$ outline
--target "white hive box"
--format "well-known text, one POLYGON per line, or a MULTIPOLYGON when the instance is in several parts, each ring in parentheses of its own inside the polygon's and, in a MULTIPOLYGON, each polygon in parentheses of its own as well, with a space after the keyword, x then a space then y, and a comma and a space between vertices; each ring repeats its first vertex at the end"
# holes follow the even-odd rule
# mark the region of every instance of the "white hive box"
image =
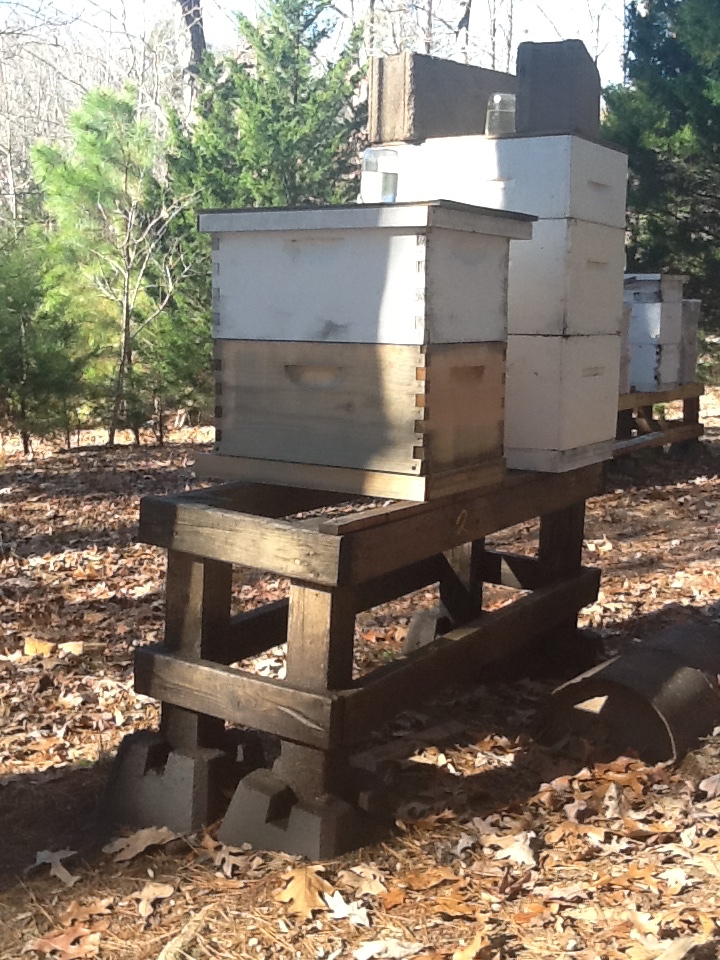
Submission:
POLYGON ((512 244, 510 256, 508 332, 512 334, 559 336, 618 334, 621 326, 623 296, 624 234, 623 229, 577 220, 539 220, 533 229, 533 240, 526 245, 512 244))
POLYGON ((541 218, 573 218, 624 229, 626 212, 627 155, 615 147, 570 135, 497 137, 467 136, 428 139, 421 144, 386 144, 398 153, 398 201, 411 201, 434 196, 501 209, 525 211, 541 218))
POLYGON ((683 384, 697 382, 697 367, 699 351, 699 321, 701 313, 702 300, 683 300, 682 307, 682 335, 680 345, 680 360, 679 383, 683 384))
POLYGON ((631 364, 630 369, 631 389, 640 392, 650 392, 668 389, 678 385, 680 374, 680 344, 663 344, 641 343, 631 345, 631 364))
POLYGON ((531 213, 539 218, 530 243, 510 244, 508 333, 569 336, 619 333, 623 290, 627 156, 618 149, 581 138, 565 136, 491 138, 478 136, 431 139, 419 145, 387 144, 398 153, 398 200, 409 201, 440 195, 465 202, 531 213))
POLYGON ((632 303, 644 302, 649 303, 659 302, 670 303, 680 303, 683 298, 683 286, 688 277, 684 275, 661 274, 626 274, 624 279, 625 301, 632 303))
POLYGON ((402 205, 361 205, 307 209, 212 212, 200 214, 199 229, 214 235, 213 266, 213 331, 215 339, 404 344, 498 341, 505 340, 509 238, 530 238, 530 217, 504 212, 479 209, 443 202, 402 205))
POLYGON ((683 318, 683 302, 653 302, 639 301, 629 304, 631 311, 631 318, 629 332, 629 339, 631 344, 679 344, 682 336, 683 318))
POLYGON ((515 469, 562 472, 611 457, 616 430, 620 359, 620 336, 568 337, 510 336, 508 340, 506 395, 505 455, 508 466, 515 469))
POLYGON ((214 234, 215 365, 217 393, 215 454, 198 463, 200 473, 215 477, 244 479, 405 499, 421 500, 499 483, 505 471, 502 451, 509 240, 531 235, 531 217, 440 203, 214 213, 201 215, 200 228, 214 234))

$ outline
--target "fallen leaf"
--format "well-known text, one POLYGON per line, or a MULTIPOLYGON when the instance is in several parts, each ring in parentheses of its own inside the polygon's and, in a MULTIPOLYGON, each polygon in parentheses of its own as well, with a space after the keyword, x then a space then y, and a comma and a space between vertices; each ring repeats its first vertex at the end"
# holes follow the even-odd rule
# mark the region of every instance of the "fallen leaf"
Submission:
POLYGON ((353 952, 353 960, 374 960, 374 958, 383 958, 383 960, 402 960, 415 955, 424 949, 423 944, 400 941, 395 939, 385 939, 383 940, 369 941, 363 944, 353 952))
POLYGON ((113 854, 115 862, 122 862, 130 860, 144 852, 149 848, 153 846, 163 845, 173 840, 178 839, 179 835, 166 827, 148 827, 135 832, 129 836, 120 838, 103 847, 103 853, 113 854))
POLYGON ((333 887, 319 875, 325 869, 321 866, 312 865, 288 871, 282 875, 282 879, 287 881, 286 886, 275 894, 275 901, 288 904, 288 911, 305 919, 310 919, 314 910, 328 910, 327 906, 321 894, 333 894, 333 887))
POLYGON ((429 902, 433 912, 447 915, 452 918, 470 917, 474 918, 477 913, 477 907, 458 899, 450 897, 438 897, 429 902))
POLYGON ((81 656, 84 651, 84 641, 68 641, 58 644, 57 649, 59 653, 65 654, 69 654, 77 656, 81 656))
POLYGON ((40 657, 45 658, 53 655, 57 648, 57 644, 52 642, 42 640, 36 638, 28 637, 24 639, 23 650, 23 655, 29 657, 40 657))
POLYGON ((508 843, 495 853, 495 859, 508 859, 519 865, 535 866, 536 862, 536 855, 529 843, 536 835, 533 831, 519 833, 513 836, 505 839, 512 842, 508 843))
POLYGON ((396 906, 401 905, 405 900, 405 890, 397 886, 389 888, 388 892, 381 897, 381 901, 385 910, 389 910, 396 906))
POLYGON ((28 869, 32 869, 37 866, 44 864, 50 864, 50 875, 54 876, 67 886, 73 886, 81 877, 73 875, 64 867, 61 861, 76 855, 76 851, 67 849, 60 851, 53 851, 45 850, 37 853, 35 863, 28 869))
POLYGON ((361 864, 351 868, 340 871, 337 878, 340 884, 350 887, 357 897, 370 896, 378 896, 387 892, 387 888, 381 879, 381 874, 377 869, 365 864, 361 864))
POLYGON ((53 954, 53 960, 80 960, 84 958, 96 956, 99 950, 100 939, 101 933, 81 924, 75 924, 66 929, 54 931, 29 943, 23 949, 23 953, 32 950, 46 954, 53 954))
POLYGON ((140 892, 133 895, 133 897, 138 899, 138 912, 144 919, 153 914, 155 900, 166 899, 174 894, 174 887, 170 884, 165 884, 153 882, 148 882, 140 892))
POLYGON ((454 952, 452 956, 452 960, 475 960, 480 957, 482 953, 490 947, 490 941, 481 928, 476 934, 472 941, 466 946, 454 952))
POLYGON ((84 921, 98 915, 108 915, 111 911, 109 909, 113 902, 112 896, 99 901, 95 901, 88 905, 81 906, 75 901, 72 902, 61 917, 61 922, 65 925, 70 925, 80 921, 84 921))
POLYGON ((367 909, 361 905, 359 901, 347 903, 338 890, 331 894, 323 894, 324 899, 330 912, 331 919, 346 919, 355 926, 370 926, 367 909))
POLYGON ((412 872, 399 880, 413 891, 422 891, 430 889, 446 881, 457 881, 459 877, 451 870, 444 867, 433 867, 421 872, 412 872))
POLYGON ((668 885, 667 893, 671 896, 675 896, 688 886, 690 882, 685 872, 680 867, 672 867, 657 875, 659 878, 665 880, 668 885))
POLYGON ((720 796, 720 772, 703 780, 698 785, 699 789, 705 792, 708 800, 713 799, 720 796))
POLYGON ((677 940, 659 954, 656 955, 656 960, 683 960, 692 956, 699 952, 698 949, 710 943, 703 937, 687 936, 677 940))

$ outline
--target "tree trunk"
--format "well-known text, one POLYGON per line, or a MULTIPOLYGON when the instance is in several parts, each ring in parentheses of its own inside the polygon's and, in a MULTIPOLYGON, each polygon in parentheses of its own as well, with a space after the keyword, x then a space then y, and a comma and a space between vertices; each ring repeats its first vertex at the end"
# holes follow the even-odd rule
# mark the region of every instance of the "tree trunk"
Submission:
POLYGON ((206 50, 206 45, 201 4, 201 0, 178 0, 182 9, 182 13, 190 34, 191 50, 191 57, 188 69, 195 72, 206 50))

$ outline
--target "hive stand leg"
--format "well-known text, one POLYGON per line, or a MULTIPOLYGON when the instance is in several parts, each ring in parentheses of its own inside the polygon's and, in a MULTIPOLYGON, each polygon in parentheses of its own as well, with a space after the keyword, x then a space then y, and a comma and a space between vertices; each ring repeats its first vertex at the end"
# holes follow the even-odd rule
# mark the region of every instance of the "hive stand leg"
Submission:
MULTIPOLYGON (((248 841, 258 848, 279 849, 316 860, 334 856, 362 842, 364 816, 345 798, 350 792, 350 777, 346 753, 341 750, 325 751, 283 740, 280 756, 271 770, 257 770, 245 777, 238 786, 218 835, 223 842, 233 845, 248 841)), ((290 592, 286 681, 291 685, 314 693, 349 687, 352 677, 355 608, 352 591, 340 588, 330 590, 293 583, 290 592)))
POLYGON ((482 613, 483 583, 481 576, 481 562, 484 551, 484 538, 458 546, 444 554, 447 565, 446 574, 440 581, 440 599, 449 615, 452 626, 459 626, 476 619, 482 613))
POLYGON ((617 441, 631 439, 635 428, 635 419, 632 410, 628 409, 618 411, 616 438, 617 441))
MULTIPOLYGON (((114 819, 133 826, 164 825, 180 832, 193 831, 219 817, 224 807, 223 788, 234 785, 240 772, 222 720, 163 702, 159 733, 144 731, 126 737, 119 751, 112 780, 110 801, 114 819)), ((198 558, 171 550, 168 554, 165 641, 167 647, 189 659, 222 659, 229 624, 232 568, 230 564, 198 558)))
MULTIPOLYGON (((568 507, 541 516, 539 533, 538 560, 548 580, 563 580, 580 573, 582 564, 582 553, 584 538, 585 502, 581 501, 568 507)), ((583 645, 578 635, 577 618, 573 617, 557 626, 542 638, 540 650, 544 661, 543 669, 554 674, 576 673, 595 664, 597 651, 588 644, 583 645)))

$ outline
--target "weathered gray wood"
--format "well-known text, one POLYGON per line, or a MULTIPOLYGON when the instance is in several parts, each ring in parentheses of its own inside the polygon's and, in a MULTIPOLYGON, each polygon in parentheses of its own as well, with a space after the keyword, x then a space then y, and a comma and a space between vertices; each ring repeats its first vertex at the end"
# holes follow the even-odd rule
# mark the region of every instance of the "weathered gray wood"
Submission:
POLYGON ((550 512, 544 511, 540 518, 540 524, 538 548, 538 562, 548 580, 566 577, 577 573, 581 568, 584 534, 585 504, 583 500, 550 512))
POLYGON ((381 575, 420 558, 434 555, 545 513, 565 507, 599 493, 602 485, 602 464, 595 464, 572 472, 560 474, 525 473, 510 477, 507 484, 498 489, 459 495, 441 503, 419 505, 422 509, 409 508, 408 512, 399 511, 377 528, 370 527, 356 530, 348 538, 347 555, 341 574, 341 583, 355 583, 381 575))
POLYGON ((244 671, 202 660, 186 660, 168 652, 161 646, 138 648, 135 659, 135 691, 183 708, 223 719, 231 723, 258 728, 278 736, 324 749, 330 746, 330 730, 332 706, 332 697, 293 688, 288 682, 259 677, 244 671))
POLYGON ((214 560, 207 560, 171 549, 168 553, 167 564, 165 622, 165 644, 168 649, 179 652, 186 656, 222 661, 226 653, 226 637, 229 624, 232 581, 232 569, 231 564, 214 560))
POLYGON ((220 663, 232 663, 261 654, 273 647, 285 643, 287 636, 288 600, 284 599, 266 604, 258 608, 238 614, 230 619, 226 634, 226 655, 224 659, 217 658, 220 663))
MULTIPOLYGON (((234 510, 242 513, 277 518, 284 517, 318 508, 348 502, 347 494, 289 486, 253 483, 236 482, 222 484, 183 493, 174 499, 190 502, 202 503, 208 506, 234 510)), ((352 499, 362 503, 363 497, 357 497, 352 499)))
POLYGON ((539 624, 546 628, 562 622, 596 598, 599 584, 599 571, 587 568, 577 576, 540 589, 495 612, 483 614, 478 621, 452 631, 400 661, 378 669, 360 680, 354 690, 336 694, 336 699, 343 705, 342 722, 342 739, 347 746, 361 741, 400 710, 416 706, 425 697, 432 696, 448 683, 471 681, 479 668, 513 653, 519 653, 537 637, 539 624))
POLYGON ((172 498, 145 497, 141 503, 139 538, 145 542, 206 558, 241 564, 298 579, 329 585, 338 582, 341 539, 294 526, 291 522, 268 519, 172 498))
POLYGON ((632 453, 637 450, 680 443, 700 438, 704 432, 704 425, 692 423, 687 424, 681 422, 676 425, 669 426, 660 431, 641 435, 630 439, 617 442, 613 449, 613 455, 616 457, 632 453))
POLYGON ((523 590, 534 590, 547 585, 553 579, 544 573, 537 558, 491 551, 486 551, 480 559, 480 574, 484 582, 500 585, 523 590))
POLYGON ((669 402, 676 400, 702 396, 704 392, 704 385, 699 383, 689 383, 665 390, 649 392, 632 392, 620 395, 618 405, 618 410, 629 409, 639 409, 643 406, 669 402))

